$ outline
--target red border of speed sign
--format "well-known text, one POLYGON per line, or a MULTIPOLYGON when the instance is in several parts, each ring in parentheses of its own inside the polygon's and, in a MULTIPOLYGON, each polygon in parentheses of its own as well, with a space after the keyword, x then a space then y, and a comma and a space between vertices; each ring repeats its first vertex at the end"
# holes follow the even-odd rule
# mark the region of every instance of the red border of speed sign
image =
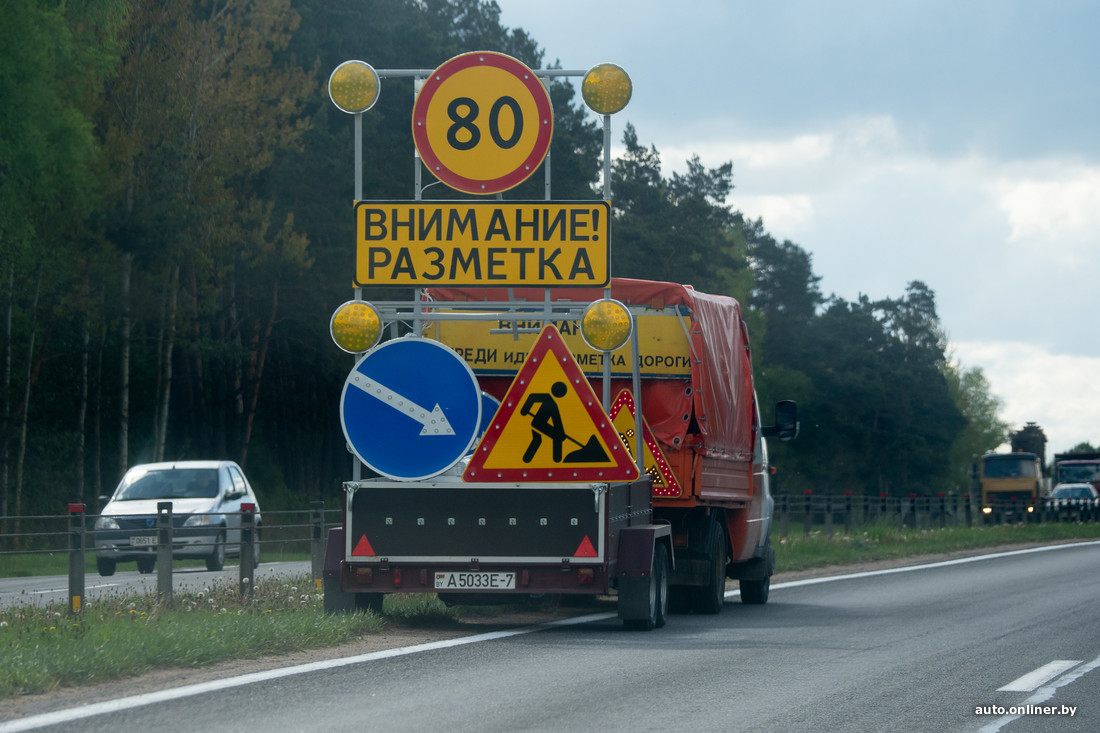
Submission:
POLYGON ((475 194, 494 194, 513 188, 531 176, 548 153, 553 131, 553 112, 548 93, 534 73, 526 65, 514 58, 497 52, 470 52, 455 57, 439 66, 425 82, 415 101, 412 120, 414 143, 424 163, 438 179, 459 191, 475 194), (512 75, 528 89, 540 114, 538 134, 531 152, 519 167, 507 174, 490 180, 476 180, 461 175, 443 165, 428 140, 425 121, 431 101, 443 82, 458 72, 477 66, 495 67, 512 75))

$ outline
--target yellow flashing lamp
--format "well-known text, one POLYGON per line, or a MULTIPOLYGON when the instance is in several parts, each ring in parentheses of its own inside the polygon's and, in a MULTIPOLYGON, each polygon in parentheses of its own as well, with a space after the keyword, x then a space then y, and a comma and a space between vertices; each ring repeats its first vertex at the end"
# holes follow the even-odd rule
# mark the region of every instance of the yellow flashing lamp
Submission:
POLYGON ((328 88, 331 101, 341 110, 350 114, 358 114, 369 110, 377 101, 380 89, 380 82, 378 74, 369 64, 355 59, 339 64, 329 77, 328 88))
POLYGON ((367 351, 378 343, 381 333, 381 318, 373 306, 363 301, 349 301, 337 308, 330 322, 330 333, 333 340, 340 349, 353 354, 367 351))
POLYGON ((583 314, 581 321, 581 334, 586 344, 597 351, 608 352, 614 351, 622 347, 630 337, 633 326, 633 320, 629 311, 623 303, 612 299, 604 299, 591 303, 583 314))
POLYGON ((613 114, 625 108, 632 96, 632 84, 627 72, 615 64, 605 63, 594 67, 587 72, 582 83, 582 97, 587 105, 596 112, 603 115, 613 114))

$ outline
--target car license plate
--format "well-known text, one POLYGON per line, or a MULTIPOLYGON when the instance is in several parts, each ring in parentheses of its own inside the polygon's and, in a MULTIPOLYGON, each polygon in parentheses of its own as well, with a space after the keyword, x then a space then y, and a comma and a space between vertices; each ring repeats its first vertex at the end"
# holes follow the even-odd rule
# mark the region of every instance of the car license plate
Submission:
POLYGON ((157 536, 130 536, 130 542, 131 546, 157 546, 157 536))
POLYGON ((435 590, 515 590, 515 572, 436 572, 435 577, 435 590))

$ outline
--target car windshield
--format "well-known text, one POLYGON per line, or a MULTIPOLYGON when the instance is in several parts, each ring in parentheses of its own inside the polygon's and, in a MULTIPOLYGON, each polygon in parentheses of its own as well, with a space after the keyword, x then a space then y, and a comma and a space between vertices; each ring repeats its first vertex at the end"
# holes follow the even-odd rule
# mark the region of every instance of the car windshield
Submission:
POLYGON ((1092 494, 1087 487, 1065 487, 1054 490, 1054 498, 1064 499, 1075 498, 1092 498, 1092 494))
POLYGON ((188 498, 212 498, 218 495, 217 468, 175 468, 174 469, 154 470, 135 474, 129 477, 116 498, 123 501, 136 500, 188 498))

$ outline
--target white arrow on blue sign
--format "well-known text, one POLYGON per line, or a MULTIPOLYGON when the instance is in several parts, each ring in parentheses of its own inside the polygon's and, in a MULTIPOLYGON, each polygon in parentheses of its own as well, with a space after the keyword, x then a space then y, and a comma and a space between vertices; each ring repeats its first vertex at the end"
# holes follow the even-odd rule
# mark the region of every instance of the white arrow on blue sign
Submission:
POLYGON ((466 455, 478 433, 481 420, 482 394, 474 374, 463 358, 445 345, 424 338, 407 337, 386 342, 367 352, 349 373, 341 397, 341 424, 349 446, 365 465, 380 475, 396 480, 418 480, 442 474, 466 455))

